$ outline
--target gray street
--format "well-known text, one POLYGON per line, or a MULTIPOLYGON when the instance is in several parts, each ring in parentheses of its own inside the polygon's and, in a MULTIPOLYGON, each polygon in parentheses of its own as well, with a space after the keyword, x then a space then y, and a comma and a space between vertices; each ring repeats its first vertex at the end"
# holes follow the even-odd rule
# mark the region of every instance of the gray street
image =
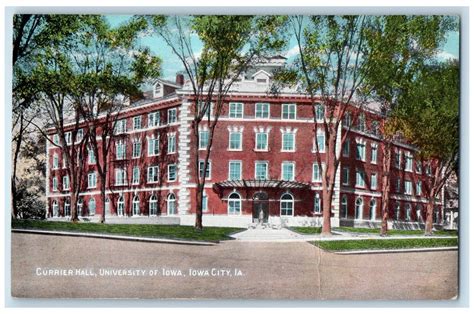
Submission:
POLYGON ((384 299, 396 300, 435 299, 451 299, 457 295, 458 251, 353 255, 341 255, 325 252, 306 242, 280 243, 269 243, 229 241, 213 246, 197 246, 97 239, 89 238, 12 233, 12 296, 17 297, 46 298, 164 298, 181 299, 185 298, 202 299, 314 299, 318 300, 335 299, 363 300, 384 299))

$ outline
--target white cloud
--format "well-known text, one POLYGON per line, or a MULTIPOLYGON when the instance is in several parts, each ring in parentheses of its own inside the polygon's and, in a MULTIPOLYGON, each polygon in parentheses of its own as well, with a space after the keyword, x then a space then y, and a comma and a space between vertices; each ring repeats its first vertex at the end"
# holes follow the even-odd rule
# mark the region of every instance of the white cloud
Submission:
POLYGON ((438 59, 439 59, 444 61, 454 59, 454 60, 458 60, 458 56, 456 56, 453 54, 449 53, 445 51, 439 51, 437 55, 438 59))
POLYGON ((290 58, 299 54, 299 49, 298 45, 296 45, 288 51, 285 56, 285 57, 290 58))

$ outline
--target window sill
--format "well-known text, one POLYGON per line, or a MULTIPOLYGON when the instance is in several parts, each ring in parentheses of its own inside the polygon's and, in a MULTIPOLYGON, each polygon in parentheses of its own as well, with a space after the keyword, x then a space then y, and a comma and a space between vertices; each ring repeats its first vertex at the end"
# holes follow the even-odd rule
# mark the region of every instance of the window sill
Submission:
MULTIPOLYGON (((319 151, 313 148, 311 151, 313 153, 325 153, 325 150, 321 150, 319 151)), ((345 157, 349 157, 350 156, 346 156, 342 155, 345 157)))
POLYGON ((242 149, 232 149, 228 148, 227 151, 240 151, 240 152, 244 150, 242 149))
POLYGON ((295 150, 280 150, 281 153, 294 153, 297 151, 295 150))
POLYGON ((270 150, 268 149, 258 149, 254 148, 254 152, 270 152, 270 150))

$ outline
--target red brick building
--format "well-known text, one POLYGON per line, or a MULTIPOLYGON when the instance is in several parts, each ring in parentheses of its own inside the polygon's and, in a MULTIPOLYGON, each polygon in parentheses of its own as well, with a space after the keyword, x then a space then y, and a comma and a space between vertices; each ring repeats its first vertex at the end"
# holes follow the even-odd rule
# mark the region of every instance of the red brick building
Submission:
MULTIPOLYGON (((277 225, 320 225, 322 220, 321 177, 317 161, 317 154, 324 154, 323 106, 316 106, 318 124, 314 122, 313 111, 309 98, 293 89, 287 88, 276 96, 269 93, 273 69, 281 66, 284 62, 282 58, 274 58, 243 75, 230 92, 216 129, 211 152, 205 187, 203 225, 247 226, 258 219, 277 225)), ((187 86, 179 75, 176 82, 157 80, 148 98, 127 107, 119 113, 109 161, 106 204, 101 204, 95 160, 91 150, 84 160, 87 177, 81 190, 78 206, 80 216, 95 217, 105 211, 108 220, 140 217, 154 222, 155 217, 178 217, 180 223, 192 225, 194 221, 196 183, 194 158, 196 154, 203 157, 208 138, 208 131, 205 122, 200 127, 199 147, 197 151, 191 131, 193 116, 192 97, 187 86)), ((382 158, 380 128, 382 116, 375 103, 360 110, 351 107, 338 134, 338 146, 341 150, 341 162, 337 172, 332 212, 332 225, 376 225, 381 219, 382 158), (349 132, 345 142, 341 143, 342 134, 349 132)), ((423 222, 427 202, 424 181, 430 173, 430 163, 415 160, 415 147, 402 142, 394 144, 391 178, 390 219, 394 226, 407 226, 423 222)), ((47 192, 49 217, 64 217, 70 215, 69 182, 62 162, 61 149, 53 145, 47 145, 47 192)), ((440 222, 442 210, 440 201, 435 210, 435 221, 440 222)), ((49 134, 54 142, 58 140, 52 129, 49 134)))

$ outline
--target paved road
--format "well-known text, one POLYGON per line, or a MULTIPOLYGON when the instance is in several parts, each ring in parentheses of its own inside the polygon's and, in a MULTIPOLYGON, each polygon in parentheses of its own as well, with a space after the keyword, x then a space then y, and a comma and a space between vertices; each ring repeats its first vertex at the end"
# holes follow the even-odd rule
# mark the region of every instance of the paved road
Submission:
POLYGON ((58 298, 170 298, 281 299, 344 299, 359 300, 382 299, 449 299, 457 295, 457 251, 439 252, 382 254, 342 256, 325 252, 307 243, 265 243, 232 241, 209 247, 70 237, 12 233, 12 293, 13 297, 58 298), (183 276, 175 276, 179 269, 183 276), (167 275, 163 276, 163 267, 167 275))

